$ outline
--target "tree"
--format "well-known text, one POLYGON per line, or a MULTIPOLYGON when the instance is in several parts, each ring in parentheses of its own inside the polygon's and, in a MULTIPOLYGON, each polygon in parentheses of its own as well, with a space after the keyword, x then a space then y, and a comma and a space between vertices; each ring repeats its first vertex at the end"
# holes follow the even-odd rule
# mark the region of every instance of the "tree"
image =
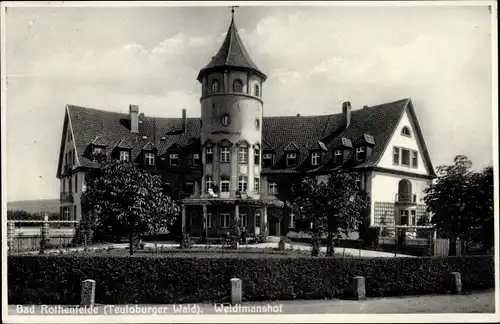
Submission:
POLYGON ((493 243, 493 203, 493 173, 492 168, 485 169, 482 173, 474 172, 472 168, 472 163, 465 155, 459 155, 455 157, 453 165, 438 166, 437 170, 438 178, 425 192, 424 202, 427 206, 427 210, 433 214, 431 221, 435 226, 440 236, 450 240, 449 255, 456 255, 456 243, 458 238, 462 243, 467 242, 482 241, 487 245, 493 243))
POLYGON ((299 211, 297 217, 303 221, 307 221, 312 223, 312 255, 317 256, 319 252, 321 238, 324 233, 328 234, 327 239, 327 256, 332 256, 334 252, 334 240, 342 233, 348 234, 351 231, 358 229, 364 218, 364 212, 369 205, 369 200, 365 192, 360 189, 357 181, 359 175, 355 173, 337 171, 328 175, 326 179, 321 181, 314 177, 305 177, 300 184, 294 188, 294 194, 293 205, 295 210, 299 211))
POLYGON ((101 168, 89 173, 86 179, 87 190, 82 194, 82 205, 83 223, 88 226, 87 230, 93 231, 95 235, 110 235, 116 238, 126 234, 129 238, 131 256, 133 253, 133 241, 138 240, 143 233, 154 232, 163 227, 171 227, 180 210, 177 204, 168 196, 163 193, 161 178, 145 170, 140 169, 132 162, 113 160, 109 161, 100 160, 101 168))

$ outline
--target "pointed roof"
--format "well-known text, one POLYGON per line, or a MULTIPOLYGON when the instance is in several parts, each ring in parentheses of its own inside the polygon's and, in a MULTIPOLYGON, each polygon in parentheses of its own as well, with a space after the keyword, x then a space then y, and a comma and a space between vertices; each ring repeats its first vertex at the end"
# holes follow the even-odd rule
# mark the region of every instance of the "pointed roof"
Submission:
POLYGON ((234 21, 234 16, 233 16, 225 38, 219 50, 216 55, 212 57, 212 59, 199 73, 197 80, 201 81, 202 75, 209 71, 227 67, 240 69, 250 70, 260 75, 264 80, 267 78, 265 74, 259 70, 248 54, 239 35, 237 28, 234 21))
POLYGON ((133 146, 125 139, 121 139, 115 146, 116 148, 123 149, 133 149, 133 146))
POLYGON ((107 143, 98 136, 96 136, 91 142, 92 145, 99 146, 105 146, 103 147, 107 146, 107 143))

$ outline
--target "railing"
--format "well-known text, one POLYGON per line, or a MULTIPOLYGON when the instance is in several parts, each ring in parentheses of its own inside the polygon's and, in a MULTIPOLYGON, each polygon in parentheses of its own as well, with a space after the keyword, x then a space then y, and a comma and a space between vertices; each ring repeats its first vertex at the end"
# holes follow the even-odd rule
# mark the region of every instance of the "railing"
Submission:
POLYGON ((73 203, 74 201, 73 193, 71 192, 61 192, 60 195, 60 202, 66 202, 73 203))
POLYGON ((413 204, 417 202, 416 199, 416 194, 410 193, 399 193, 395 195, 395 202, 398 203, 404 203, 413 204))
POLYGON ((192 199, 194 198, 198 198, 231 199, 243 199, 252 198, 256 199, 259 197, 259 193, 250 191, 244 192, 237 191, 235 190, 224 192, 219 191, 217 193, 211 190, 207 192, 203 192, 200 190, 201 191, 196 191, 191 195, 188 197, 192 199))

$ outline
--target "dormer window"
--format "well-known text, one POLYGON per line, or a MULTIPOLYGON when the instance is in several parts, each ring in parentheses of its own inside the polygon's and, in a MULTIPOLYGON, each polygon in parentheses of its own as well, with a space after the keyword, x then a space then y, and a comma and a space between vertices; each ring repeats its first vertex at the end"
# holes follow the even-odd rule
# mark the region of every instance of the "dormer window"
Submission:
POLYGON ((258 97, 260 97, 260 90, 259 85, 255 85, 254 88, 254 95, 258 97))
POLYGON ((209 164, 213 163, 213 148, 211 147, 207 147, 205 153, 206 151, 205 160, 206 158, 206 163, 209 164))
POLYGON ((366 150, 364 146, 361 146, 356 148, 356 159, 357 161, 361 161, 365 159, 366 157, 366 150))
POLYGON ((175 153, 173 153, 169 155, 169 162, 170 166, 179 166, 179 154, 175 153))
POLYGON ((404 136, 411 137, 411 131, 409 127, 408 126, 404 126, 402 129, 401 135, 402 134, 404 136))
POLYGON ((199 166, 200 164, 200 154, 195 153, 194 155, 193 153, 192 160, 192 165, 195 166, 199 166))
POLYGON ((100 147, 93 147, 92 154, 95 155, 103 154, 104 152, 104 148, 100 147))
POLYGON ((122 150, 120 151, 120 155, 119 157, 120 161, 126 161, 126 162, 130 161, 130 152, 127 150, 122 150))
POLYGON ((320 163, 320 159, 321 155, 320 152, 312 152, 311 155, 311 165, 316 166, 318 166, 320 163))
POLYGON ((286 163, 287 167, 291 167, 296 165, 297 163, 297 153, 287 153, 286 156, 286 163))
POLYGON ((272 167, 273 163, 273 154, 271 153, 263 153, 262 158, 262 166, 263 168, 267 168, 272 167))
POLYGON ((343 155, 342 150, 335 150, 334 153, 334 163, 341 163, 343 158, 343 155))
POLYGON ((151 166, 155 165, 155 154, 151 152, 147 152, 144 154, 145 160, 145 164, 149 166, 151 166))
POLYGON ((212 91, 210 92, 215 93, 216 93, 220 91, 220 84, 218 80, 214 80, 212 83, 212 91))
POLYGON ((235 80, 233 83, 233 92, 239 93, 243 92, 243 84, 241 80, 235 80))

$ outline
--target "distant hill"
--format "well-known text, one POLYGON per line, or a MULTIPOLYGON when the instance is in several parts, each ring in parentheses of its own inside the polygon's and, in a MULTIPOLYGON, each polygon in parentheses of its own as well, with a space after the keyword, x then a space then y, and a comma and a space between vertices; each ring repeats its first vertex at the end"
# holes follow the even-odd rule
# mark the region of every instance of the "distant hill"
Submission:
POLYGON ((30 213, 43 212, 55 213, 59 213, 60 209, 60 203, 58 199, 42 199, 40 200, 27 200, 21 201, 7 202, 7 210, 23 210, 30 213))

